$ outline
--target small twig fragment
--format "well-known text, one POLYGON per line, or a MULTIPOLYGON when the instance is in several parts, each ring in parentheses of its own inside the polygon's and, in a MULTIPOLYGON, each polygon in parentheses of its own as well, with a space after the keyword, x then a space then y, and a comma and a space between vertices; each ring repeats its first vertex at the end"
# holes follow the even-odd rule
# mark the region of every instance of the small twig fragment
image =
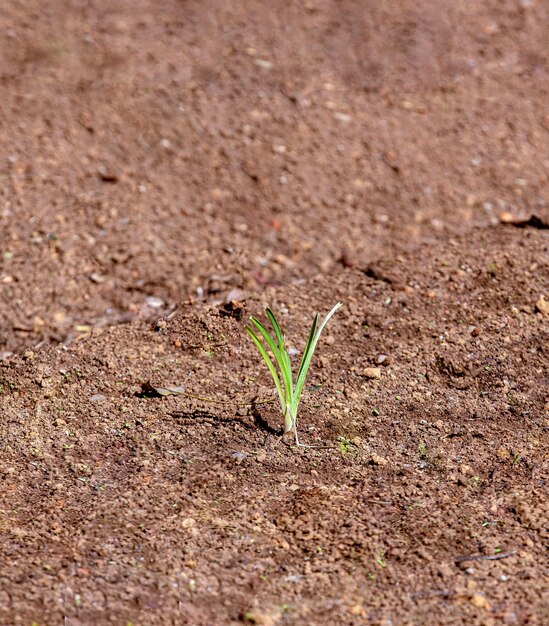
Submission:
POLYGON ((457 563, 467 561, 478 561, 485 560, 489 561, 498 560, 510 557, 516 555, 516 551, 511 551, 509 552, 496 554, 494 555, 469 555, 459 556, 454 558, 454 562, 457 563))

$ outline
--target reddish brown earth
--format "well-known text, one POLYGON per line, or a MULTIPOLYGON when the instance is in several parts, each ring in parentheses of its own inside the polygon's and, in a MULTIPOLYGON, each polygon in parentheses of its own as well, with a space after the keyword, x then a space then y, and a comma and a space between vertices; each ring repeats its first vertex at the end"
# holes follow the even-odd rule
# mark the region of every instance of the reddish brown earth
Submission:
POLYGON ((228 3, 173 0, 31 0, 0 4, 0 625, 298 625, 548 624, 549 615, 547 547, 549 416, 549 5, 542 0, 439 1, 320 0, 228 3), (282 419, 275 404, 267 370, 243 330, 248 316, 271 306, 279 316, 290 346, 301 352, 314 311, 326 312, 339 300, 345 303, 325 331, 311 369, 300 412, 300 438, 318 448, 296 448, 280 437, 282 419), (146 381, 157 387, 185 385, 185 395, 157 397, 141 392, 146 381), (225 299, 246 300, 242 318, 226 314, 225 299))

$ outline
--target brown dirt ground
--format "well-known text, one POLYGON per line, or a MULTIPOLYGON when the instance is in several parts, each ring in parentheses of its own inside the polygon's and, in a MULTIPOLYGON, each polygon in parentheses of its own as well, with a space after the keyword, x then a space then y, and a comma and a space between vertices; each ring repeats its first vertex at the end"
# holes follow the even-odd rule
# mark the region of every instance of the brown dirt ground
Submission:
POLYGON ((549 624, 547 545, 549 390, 549 4, 541 0, 489 0, 485 2, 342 0, 251 2, 160 0, 32 0, 0 4, 0 625, 298 625, 549 624), (346 304, 326 329, 312 367, 300 414, 301 438, 319 448, 292 448, 280 437, 281 419, 275 405, 258 402, 273 395, 267 372, 242 328, 268 304, 280 315, 290 345, 300 352, 314 311, 326 312, 338 299, 346 304), (186 396, 152 397, 140 392, 146 380, 157 386, 186 385, 186 396), (226 314, 222 302, 233 297, 246 300, 243 319, 226 314))

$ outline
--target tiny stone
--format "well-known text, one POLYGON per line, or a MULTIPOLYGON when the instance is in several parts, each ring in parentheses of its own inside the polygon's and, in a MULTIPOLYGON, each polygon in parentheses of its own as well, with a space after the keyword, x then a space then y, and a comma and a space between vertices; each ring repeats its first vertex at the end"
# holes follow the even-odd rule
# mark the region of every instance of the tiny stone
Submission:
POLYGON ((232 288, 227 294, 225 298, 225 303, 228 304, 232 301, 240 301, 245 300, 245 292, 242 290, 238 288, 232 288))
POLYGON ((374 453, 370 458, 370 463, 374 465, 383 466, 388 464, 388 460, 383 457, 379 455, 374 453))
POLYGON ((118 176, 104 165, 97 166, 97 172, 100 179, 104 182, 116 183, 118 180, 118 176))
POLYGON ((536 303, 536 309, 541 313, 545 315, 549 315, 549 301, 545 300, 544 296, 542 294, 536 303))
POLYGON ((185 528, 190 528, 196 525, 196 522, 194 518, 193 518, 187 517, 189 518, 184 518, 181 522, 182 527, 185 528))
POLYGON ((146 304, 151 308, 160 308, 164 305, 164 301, 160 298, 158 297, 150 296, 146 298, 146 304))
POLYGON ((366 368, 362 371, 362 375, 370 379, 380 379, 381 377, 381 369, 378 367, 368 367, 370 368, 366 368))
POLYGON ((441 578, 445 579, 449 579, 452 577, 453 573, 452 569, 447 565, 445 564, 441 564, 438 568, 438 573, 441 578))
POLYGON ((379 365, 387 366, 391 364, 392 363, 392 359, 389 355, 385 354, 379 354, 376 358, 376 363, 379 365))
POLYGON ((103 402, 107 399, 106 398, 104 395, 100 394, 96 394, 90 397, 90 399, 91 402, 103 402))
POLYGON ((339 121, 347 123, 351 121, 352 117, 348 114, 343 113, 339 112, 334 112, 334 117, 339 121))
POLYGON ((485 596, 479 593, 474 593, 470 598, 470 603, 475 607, 489 610, 491 607, 485 596))
POLYGON ((254 63, 258 66, 264 69, 271 69, 273 65, 271 61, 257 58, 259 59, 254 59, 254 63))
POLYGON ((107 278, 95 272, 89 275, 89 277, 91 281, 97 284, 101 284, 105 282, 107 278))

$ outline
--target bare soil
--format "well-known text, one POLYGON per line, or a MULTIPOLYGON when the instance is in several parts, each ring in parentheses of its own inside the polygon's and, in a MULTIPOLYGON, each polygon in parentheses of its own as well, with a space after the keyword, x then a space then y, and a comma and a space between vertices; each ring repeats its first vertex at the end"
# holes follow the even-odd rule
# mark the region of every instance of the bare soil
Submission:
POLYGON ((547 544, 549 413, 549 5, 541 0, 431 1, 320 0, 228 3, 173 0, 30 0, 0 4, 0 625, 298 625, 548 624, 549 616, 547 544), (297 448, 284 438, 268 372, 243 330, 250 314, 261 316, 267 304, 277 313, 298 360, 314 311, 327 312, 336 301, 344 302, 320 341, 300 410, 300 437, 312 448, 297 448), (149 388, 184 386, 184 394, 157 396, 149 388))

